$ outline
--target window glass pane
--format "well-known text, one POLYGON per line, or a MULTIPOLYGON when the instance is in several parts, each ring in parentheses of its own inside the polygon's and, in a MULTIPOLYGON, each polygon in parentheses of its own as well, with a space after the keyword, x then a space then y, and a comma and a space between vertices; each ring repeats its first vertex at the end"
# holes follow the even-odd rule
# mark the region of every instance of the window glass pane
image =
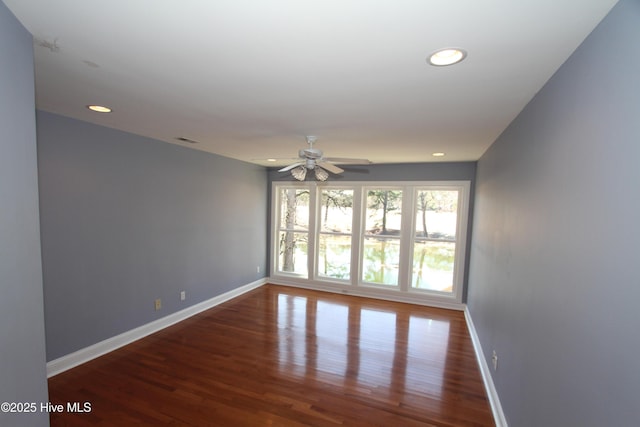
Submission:
POLYGON ((351 236, 347 236, 326 234, 320 234, 319 239, 318 268, 318 274, 321 276, 347 280, 350 278, 351 242, 351 236))
POLYGON ((412 287, 419 289, 423 289, 446 292, 452 292, 455 251, 455 242, 429 241, 416 241, 414 247, 412 277, 412 287))
POLYGON ((280 192, 280 221, 279 228, 290 230, 308 230, 309 212, 309 191, 304 189, 284 188, 280 192))
POLYGON ((290 231, 281 231, 279 234, 279 264, 278 262, 279 271, 303 274, 307 274, 308 233, 298 233, 290 231))
POLYGON ((374 189, 367 192, 366 210, 365 229, 365 233, 369 235, 379 235, 396 236, 400 234, 401 224, 401 220, 402 190, 378 190, 374 189))
POLYGON ((382 239, 371 237, 364 238, 363 259, 363 280, 367 282, 388 285, 398 285, 399 256, 400 250, 399 239, 382 239))
POLYGON ((331 190, 323 190, 321 194, 321 232, 328 232, 351 233, 352 223, 353 190, 345 190, 333 189, 331 190))
POLYGON ((459 192, 456 190, 421 190, 417 192, 416 207, 415 236, 418 238, 423 238, 449 240, 455 240, 456 236, 458 202, 459 192))

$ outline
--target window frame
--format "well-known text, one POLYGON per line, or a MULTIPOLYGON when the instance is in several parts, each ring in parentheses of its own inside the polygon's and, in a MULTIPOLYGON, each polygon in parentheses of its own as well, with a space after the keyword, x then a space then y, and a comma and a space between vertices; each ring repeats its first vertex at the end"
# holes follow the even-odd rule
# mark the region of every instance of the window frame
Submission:
POLYGON ((345 284, 351 284, 354 279, 353 275, 354 269, 354 245, 355 235, 357 235, 355 227, 359 222, 355 219, 356 213, 356 200, 359 196, 359 192, 353 186, 345 185, 336 185, 332 183, 331 184, 323 185, 316 189, 316 213, 317 223, 315 228, 315 240, 316 244, 314 250, 314 255, 312 260, 314 264, 314 279, 323 282, 335 282, 345 284), (341 279, 319 274, 320 254, 320 237, 322 234, 331 235, 351 236, 350 270, 349 279, 341 279), (322 205, 321 201, 322 197, 322 190, 335 190, 352 191, 352 216, 351 233, 336 233, 324 232, 321 230, 322 226, 322 205))
POLYGON ((277 192, 272 199, 276 204, 273 210, 274 214, 271 232, 271 237, 274 243, 273 248, 274 260, 271 275, 275 274, 288 277, 297 278, 307 278, 312 277, 309 267, 309 259, 310 247, 315 237, 315 233, 312 233, 312 226, 315 222, 315 218, 311 218, 314 208, 310 190, 302 183, 288 183, 291 185, 280 185, 279 189, 273 188, 277 192), (302 229, 296 229, 295 225, 291 230, 281 227, 282 210, 282 206, 280 202, 280 193, 282 189, 309 190, 309 216, 306 230, 302 229), (306 274, 293 271, 289 272, 280 269, 280 252, 279 236, 282 231, 303 234, 307 234, 307 263, 306 274))
POLYGON ((387 241, 393 240, 398 241, 399 250, 398 259, 399 263, 398 270, 397 284, 387 284, 365 281, 363 276, 364 262, 364 249, 359 252, 359 261, 360 275, 358 284, 362 286, 382 289, 385 290, 397 290, 402 288, 402 272, 403 256, 407 255, 406 250, 403 244, 403 234, 406 228, 405 213, 405 193, 406 189, 400 185, 389 185, 385 183, 384 185, 363 185, 361 189, 362 191, 362 199, 363 203, 360 214, 361 216, 360 240, 361 248, 365 249, 365 238, 374 236, 366 232, 366 222, 368 193, 370 190, 397 191, 401 191, 401 227, 400 234, 396 236, 386 235, 382 235, 377 238, 387 241))
POLYGON ((271 225, 270 229, 271 247, 270 274, 269 280, 273 283, 348 294, 449 308, 462 309, 462 305, 467 249, 471 180, 453 180, 451 181, 372 181, 326 182, 305 181, 301 182, 281 181, 273 181, 271 190, 271 225), (459 190, 455 246, 452 293, 413 287, 412 278, 413 259, 415 240, 416 207, 418 192, 422 190, 459 190), (362 280, 362 263, 366 218, 367 193, 369 189, 383 189, 402 190, 402 211, 400 239, 400 260, 398 274, 398 285, 389 285, 366 282, 362 280), (318 274, 320 234, 322 209, 321 194, 323 189, 353 190, 351 249, 351 255, 349 279, 340 279, 318 274), (282 187, 309 190, 309 213, 307 259, 307 275, 279 271, 279 248, 280 194, 282 187))
MULTIPOLYGON (((410 254, 414 254, 416 239, 416 214, 417 198, 418 192, 422 190, 435 191, 450 191, 454 190, 458 191, 458 198, 456 220, 456 235, 453 241, 455 245, 454 264, 452 282, 452 293, 434 290, 415 288, 413 285, 412 274, 413 262, 409 262, 408 281, 408 292, 420 294, 439 295, 453 295, 456 301, 461 302, 464 283, 464 276, 466 261, 466 253, 467 229, 469 216, 469 201, 470 181, 463 181, 456 184, 437 185, 434 183, 423 187, 419 186, 414 186, 412 194, 412 209, 413 209, 410 227, 410 254)), ((452 241, 450 240, 422 238, 421 241, 452 241)))

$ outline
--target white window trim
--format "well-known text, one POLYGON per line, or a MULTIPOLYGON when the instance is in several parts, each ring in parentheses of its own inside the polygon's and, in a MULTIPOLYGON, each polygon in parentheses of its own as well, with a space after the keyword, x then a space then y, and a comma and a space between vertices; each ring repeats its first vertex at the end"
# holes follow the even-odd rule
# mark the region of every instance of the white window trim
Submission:
POLYGON ((469 212, 470 181, 375 181, 321 182, 307 181, 303 182, 273 181, 272 186, 271 209, 271 244, 270 283, 295 286, 311 289, 340 293, 461 310, 463 309, 462 299, 464 280, 469 212), (413 251, 415 222, 414 202, 417 191, 426 188, 433 190, 450 190, 457 189, 460 193, 457 222, 456 245, 453 280, 453 289, 452 293, 420 289, 416 289, 411 286, 411 274, 412 264, 410 255, 413 251), (400 238, 400 257, 399 286, 394 286, 374 284, 360 281, 363 255, 361 250, 364 239, 363 227, 366 210, 363 206, 367 188, 391 188, 403 190, 402 210, 403 214, 400 238), (354 189, 353 202, 351 268, 349 280, 335 279, 317 275, 317 259, 320 222, 317 217, 318 207, 319 189, 354 189), (278 246, 280 207, 278 201, 279 189, 285 187, 309 190, 308 277, 300 274, 278 271, 279 250, 278 246))

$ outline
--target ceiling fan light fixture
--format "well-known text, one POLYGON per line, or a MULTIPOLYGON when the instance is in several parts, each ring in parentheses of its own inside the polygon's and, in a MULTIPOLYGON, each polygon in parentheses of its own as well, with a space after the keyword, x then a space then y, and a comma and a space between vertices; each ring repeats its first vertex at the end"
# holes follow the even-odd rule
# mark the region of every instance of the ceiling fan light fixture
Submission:
POLYGON ((296 179, 300 181, 304 181, 306 176, 307 170, 304 166, 298 166, 291 171, 292 176, 296 179))
POLYGON ((313 143, 318 139, 314 136, 307 136, 307 141, 309 145, 308 149, 299 150, 298 161, 282 168, 278 172, 290 172, 295 179, 299 181, 304 181, 308 172, 313 169, 316 180, 323 182, 329 178, 330 173, 337 174, 344 172, 344 170, 334 164, 336 162, 342 163, 365 164, 370 164, 371 162, 365 159, 336 158, 328 157, 324 157, 322 150, 313 147, 313 143))
POLYGON ((323 182, 327 180, 329 176, 329 173, 325 170, 322 168, 318 166, 316 166, 315 169, 315 175, 316 179, 323 182))
POLYGON ((447 66, 455 64, 460 62, 465 59, 467 55, 466 51, 458 48, 444 48, 436 51, 432 53, 429 57, 428 61, 431 65, 436 66, 447 66))

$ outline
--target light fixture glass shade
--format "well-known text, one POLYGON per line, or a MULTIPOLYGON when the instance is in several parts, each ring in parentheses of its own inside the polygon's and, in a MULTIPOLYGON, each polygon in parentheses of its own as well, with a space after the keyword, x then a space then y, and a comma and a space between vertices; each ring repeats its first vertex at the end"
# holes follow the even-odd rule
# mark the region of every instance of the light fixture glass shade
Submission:
POLYGON ((315 169, 315 176, 317 180, 322 181, 326 181, 329 176, 329 173, 325 170, 322 168, 318 166, 316 166, 315 169))
POLYGON ((306 176, 307 170, 304 166, 298 166, 291 171, 292 176, 296 179, 303 182, 306 176))
POLYGON ((467 54, 464 50, 456 48, 445 48, 437 51, 430 55, 429 60, 429 64, 436 66, 446 66, 455 64, 461 61, 465 58, 467 54))

